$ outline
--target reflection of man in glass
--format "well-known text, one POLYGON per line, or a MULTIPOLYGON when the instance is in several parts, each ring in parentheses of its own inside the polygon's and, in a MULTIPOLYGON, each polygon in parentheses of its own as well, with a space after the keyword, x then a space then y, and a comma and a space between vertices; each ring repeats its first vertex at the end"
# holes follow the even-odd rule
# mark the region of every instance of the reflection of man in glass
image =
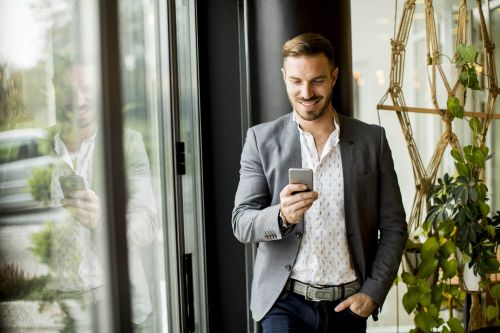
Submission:
MULTIPOLYGON (((52 247, 52 257, 55 288, 65 292, 83 291, 91 295, 94 301, 99 299, 102 287, 105 281, 96 240, 102 225, 103 217, 101 196, 102 180, 99 176, 100 139, 97 120, 96 104, 98 87, 93 65, 57 66, 54 80, 58 125, 53 138, 53 147, 55 152, 64 162, 54 168, 51 187, 51 196, 53 200, 59 201, 69 214, 68 222, 57 230, 52 247)), ((152 310, 148 286, 138 249, 148 245, 154 240, 157 226, 153 193, 151 185, 149 162, 141 135, 136 131, 125 129, 124 138, 125 167, 127 187, 127 222, 131 287, 133 314, 133 322, 139 324, 145 321, 152 310)))

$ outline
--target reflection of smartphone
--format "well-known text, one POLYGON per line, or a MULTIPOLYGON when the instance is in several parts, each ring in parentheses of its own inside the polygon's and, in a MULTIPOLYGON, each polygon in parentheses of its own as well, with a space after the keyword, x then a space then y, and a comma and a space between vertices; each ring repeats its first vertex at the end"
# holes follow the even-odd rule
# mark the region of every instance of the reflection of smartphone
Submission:
POLYGON ((59 179, 60 184, 65 198, 68 198, 70 193, 74 191, 83 190, 87 189, 86 188, 85 182, 83 177, 76 175, 70 175, 66 176, 60 176, 59 179))
POLYGON ((313 189, 313 171, 312 169, 302 168, 290 168, 289 171, 289 183, 292 184, 304 184, 308 187, 306 191, 312 191, 313 189))

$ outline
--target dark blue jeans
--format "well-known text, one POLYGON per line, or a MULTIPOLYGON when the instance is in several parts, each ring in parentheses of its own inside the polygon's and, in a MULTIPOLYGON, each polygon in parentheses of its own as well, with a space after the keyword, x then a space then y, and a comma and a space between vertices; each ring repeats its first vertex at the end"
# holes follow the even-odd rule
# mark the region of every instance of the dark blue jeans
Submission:
POLYGON ((305 333, 366 333, 366 318, 360 317, 348 309, 341 312, 335 312, 334 308, 342 301, 326 301, 316 302, 307 300, 302 296, 285 290, 280 296, 271 309, 262 320, 262 325, 264 333, 288 332, 305 333))

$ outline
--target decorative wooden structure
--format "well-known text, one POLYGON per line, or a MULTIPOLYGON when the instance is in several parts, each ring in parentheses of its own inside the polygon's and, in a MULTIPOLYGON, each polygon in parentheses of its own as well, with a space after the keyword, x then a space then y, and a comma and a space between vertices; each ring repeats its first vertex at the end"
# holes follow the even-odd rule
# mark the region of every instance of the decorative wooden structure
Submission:
MULTIPOLYGON (((449 144, 454 148, 460 148, 460 143, 452 128, 453 117, 449 110, 438 105, 436 94, 437 77, 440 77, 449 96, 455 96, 463 101, 464 86, 458 80, 451 84, 444 72, 441 62, 441 55, 437 36, 433 3, 433 0, 425 0, 425 8, 427 63, 431 66, 429 77, 433 108, 408 107, 405 101, 402 85, 404 73, 406 48, 409 36, 416 4, 416 0, 406 0, 404 6, 398 31, 391 42, 392 46, 390 84, 389 88, 377 106, 378 110, 388 110, 395 111, 402 128, 411 160, 416 189, 408 224, 410 234, 417 229, 425 217, 427 210, 427 195, 435 183, 438 170, 446 148, 449 144), (441 117, 444 127, 444 131, 441 135, 429 164, 425 167, 415 141, 408 114, 409 112, 437 114, 441 117), (389 96, 393 105, 384 105, 389 96)), ((479 12, 481 33, 485 63, 483 67, 487 80, 488 97, 484 112, 465 112, 465 116, 484 118, 481 136, 481 147, 485 144, 486 135, 492 119, 500 119, 500 115, 494 114, 494 105, 497 96, 500 92, 496 75, 494 53, 494 45, 492 44, 489 30, 484 17, 482 0, 476 0, 479 12)), ((467 0, 459 0, 458 20, 456 46, 467 44, 467 0)))

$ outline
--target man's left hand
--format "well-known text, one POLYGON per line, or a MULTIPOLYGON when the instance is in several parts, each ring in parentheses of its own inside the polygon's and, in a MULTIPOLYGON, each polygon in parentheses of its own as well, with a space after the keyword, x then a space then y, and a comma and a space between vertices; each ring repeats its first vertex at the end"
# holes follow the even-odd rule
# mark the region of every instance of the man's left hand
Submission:
POLYGON ((98 227, 101 222, 102 216, 99 197, 91 190, 81 190, 77 191, 70 192, 70 198, 61 200, 61 204, 72 213, 75 219, 83 226, 89 229, 94 229, 98 227))
POLYGON ((363 293, 357 293, 352 295, 336 306, 335 311, 340 312, 348 308, 357 315, 366 318, 370 316, 373 312, 377 306, 375 301, 369 296, 363 293))

